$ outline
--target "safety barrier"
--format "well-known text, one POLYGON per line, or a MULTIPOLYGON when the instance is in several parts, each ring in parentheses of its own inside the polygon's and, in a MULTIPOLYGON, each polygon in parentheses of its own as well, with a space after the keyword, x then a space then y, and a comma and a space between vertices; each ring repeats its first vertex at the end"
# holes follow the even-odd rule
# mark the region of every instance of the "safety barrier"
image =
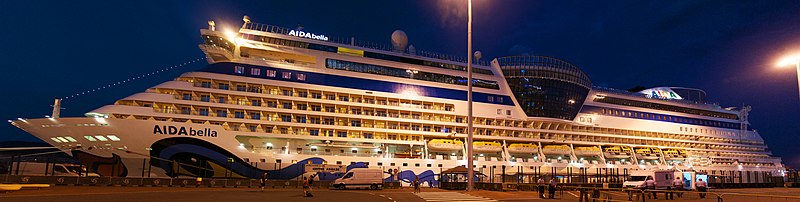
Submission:
POLYGON ((639 201, 643 202, 657 200, 693 201, 712 202, 800 202, 800 196, 769 195, 765 194, 732 193, 712 192, 706 192, 675 190, 657 190, 645 189, 623 188, 576 187, 567 186, 558 186, 562 196, 563 192, 578 191, 577 196, 581 202, 586 201, 607 201, 611 202, 616 201, 639 201))
MULTIPOLYGON (((25 176, 7 175, 0 178, 1 183, 14 184, 42 184, 61 185, 84 186, 149 186, 156 187, 160 186, 179 187, 194 187, 198 186, 203 187, 259 187, 260 181, 253 179, 237 179, 203 178, 200 184, 197 183, 196 178, 135 178, 90 176, 86 177, 74 176, 25 176)), ((301 184, 297 181, 291 181, 287 180, 277 181, 270 180, 267 184, 268 187, 283 188, 299 188, 301 184)), ((327 187, 331 183, 328 181, 315 182, 315 187, 327 187)))
MULTIPOLYGON (((256 179, 240 179, 218 178, 203 178, 200 184, 197 183, 196 178, 153 178, 109 177, 91 176, 87 177, 73 176, 29 176, 8 175, 4 176, 0 176, 0 184, 44 184, 74 186, 135 186, 158 187, 217 187, 221 188, 232 187, 234 188, 241 187, 255 188, 260 186, 260 180, 256 179)), ((298 180, 268 180, 265 184, 267 188, 301 188, 303 183, 298 180)), ((315 181, 312 186, 315 188, 332 188, 333 181, 315 181)), ((400 182, 385 182, 383 188, 391 189, 394 188, 400 188, 400 182)))

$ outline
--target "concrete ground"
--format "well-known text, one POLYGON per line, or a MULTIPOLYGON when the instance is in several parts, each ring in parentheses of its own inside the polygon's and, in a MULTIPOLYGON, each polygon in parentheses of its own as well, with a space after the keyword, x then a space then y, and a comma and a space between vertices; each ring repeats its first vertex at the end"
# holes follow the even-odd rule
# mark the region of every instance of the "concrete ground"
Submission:
MULTIPOLYGON (((559 193, 556 199, 540 199, 535 192, 501 192, 480 190, 467 193, 460 191, 447 191, 436 189, 423 189, 421 195, 413 194, 411 189, 361 190, 340 190, 318 189, 313 190, 315 197, 303 197, 301 189, 272 189, 262 192, 256 188, 193 188, 171 187, 113 187, 73 186, 58 186, 39 190, 25 190, 0 194, 0 202, 12 201, 17 202, 39 201, 76 202, 110 201, 121 202, 137 202, 141 201, 160 202, 241 201, 251 202, 260 201, 302 201, 349 202, 411 202, 424 201, 435 202, 460 201, 578 201, 578 193, 574 191, 559 193)), ((706 199, 700 199, 697 193, 686 193, 683 198, 679 198, 674 201, 701 201, 716 202, 719 195, 724 201, 741 202, 776 201, 800 201, 800 189, 794 188, 754 188, 752 189, 735 189, 713 190, 706 199)), ((623 201, 627 200, 627 194, 619 192, 603 192, 601 196, 616 200, 623 201)), ((657 200, 648 199, 644 201, 666 201, 664 194, 660 193, 657 200)))

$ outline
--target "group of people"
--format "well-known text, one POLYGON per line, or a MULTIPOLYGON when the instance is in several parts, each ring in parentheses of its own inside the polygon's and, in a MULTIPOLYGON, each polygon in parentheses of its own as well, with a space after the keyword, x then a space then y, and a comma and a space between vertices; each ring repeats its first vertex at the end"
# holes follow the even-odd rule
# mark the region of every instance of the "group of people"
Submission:
POLYGON ((540 178, 539 178, 537 182, 538 193, 540 198, 547 198, 554 199, 557 186, 557 181, 554 179, 550 179, 549 183, 545 183, 544 179, 540 178), (547 188, 548 192, 547 197, 545 194, 545 188, 547 188))
MULTIPOLYGON (((313 197, 313 194, 311 193, 314 180, 317 174, 313 174, 307 177, 303 177, 302 188, 303 186, 303 196, 306 197, 313 197)), ((261 192, 264 192, 266 188, 267 184, 267 174, 268 176, 267 172, 263 173, 261 178, 260 181, 260 188, 261 192)))
POLYGON ((420 193, 421 191, 420 185, 421 187, 421 182, 418 177, 414 177, 416 178, 411 182, 411 186, 412 184, 414 191, 412 192, 416 193, 420 193))
MULTIPOLYGON (((676 195, 679 199, 683 197, 684 186, 684 181, 679 177, 672 181, 672 185, 667 187, 669 191, 665 193, 665 197, 669 200, 674 199, 676 195), (677 191, 671 191, 675 189, 677 191)), ((707 186, 707 182, 703 181, 704 180, 698 178, 695 183, 696 189, 699 193, 700 198, 706 198, 707 186)), ((646 180, 644 189, 649 190, 655 190, 657 185, 655 181, 652 176, 648 176, 646 180)), ((655 191, 651 191, 652 197, 653 199, 657 199, 657 194, 655 191)))

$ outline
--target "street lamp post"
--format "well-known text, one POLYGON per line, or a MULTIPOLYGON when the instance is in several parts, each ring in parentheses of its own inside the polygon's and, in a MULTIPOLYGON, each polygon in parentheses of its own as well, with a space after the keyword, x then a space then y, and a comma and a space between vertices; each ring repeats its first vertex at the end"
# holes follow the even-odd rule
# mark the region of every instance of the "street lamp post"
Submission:
POLYGON ((472 0, 468 0, 468 46, 467 69, 468 97, 468 104, 467 108, 468 112, 467 120, 467 142, 466 140, 467 148, 467 181, 468 179, 466 191, 472 191, 474 186, 474 178, 473 151, 473 120, 472 116, 473 112, 472 105, 472 0))
POLYGON ((796 71, 798 79, 798 92, 799 92, 798 96, 800 97, 800 60, 796 60, 798 61, 795 61, 796 71))

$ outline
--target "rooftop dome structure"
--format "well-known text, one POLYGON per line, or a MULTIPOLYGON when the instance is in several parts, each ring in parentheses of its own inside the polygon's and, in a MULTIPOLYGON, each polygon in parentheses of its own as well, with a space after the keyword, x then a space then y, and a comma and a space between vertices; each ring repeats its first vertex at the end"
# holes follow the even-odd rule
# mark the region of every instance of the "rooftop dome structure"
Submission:
POLYGON ((581 108, 591 88, 592 84, 588 76, 575 65, 555 58, 543 56, 510 56, 496 59, 517 100, 528 117, 543 117, 573 120, 581 108))

